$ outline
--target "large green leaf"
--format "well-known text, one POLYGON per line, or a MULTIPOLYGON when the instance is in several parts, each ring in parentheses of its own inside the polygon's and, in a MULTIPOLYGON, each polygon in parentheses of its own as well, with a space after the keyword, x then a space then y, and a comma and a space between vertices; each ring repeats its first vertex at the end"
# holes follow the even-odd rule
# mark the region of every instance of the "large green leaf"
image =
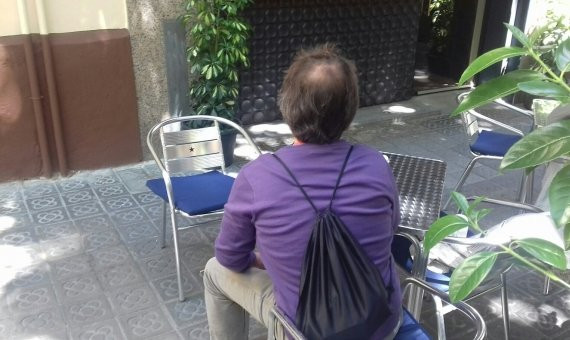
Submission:
POLYGON ((566 250, 570 250, 570 223, 567 223, 565 227, 564 225, 564 245, 566 250))
POLYGON ((558 172, 553 179, 549 188, 549 199, 551 216, 556 222, 558 226, 564 226, 570 222, 570 165, 567 165, 558 172))
POLYGON ((566 71, 570 68, 570 37, 563 42, 559 45, 555 52, 555 58, 556 64, 558 68, 561 72, 566 71))
POLYGON ((451 192, 451 196, 453 200, 457 206, 463 213, 467 214, 468 208, 469 210, 469 205, 467 200, 465 196, 460 193, 456 192, 451 192))
POLYGON ((466 81, 470 79, 475 75, 490 66, 504 59, 516 56, 526 55, 527 50, 517 47, 502 47, 487 52, 475 59, 467 68, 463 73, 459 81, 459 85, 463 85, 466 81))
POLYGON ((452 302, 462 300, 468 296, 485 278, 489 273, 497 259, 498 253, 494 252, 480 252, 464 260, 463 263, 454 270, 450 280, 449 295, 452 302))
POLYGON ((567 268, 567 263, 565 254, 563 249, 556 245, 548 241, 542 239, 534 238, 525 239, 517 240, 516 243, 522 248, 530 254, 543 262, 559 269, 564 270, 567 268))
POLYGON ((535 80, 540 80, 546 77, 540 72, 529 70, 516 70, 499 77, 498 77, 478 86, 473 91, 469 93, 452 113, 452 116, 471 109, 481 106, 499 98, 509 95, 518 91, 518 84, 524 82, 535 80))
POLYGON ((560 98, 569 97, 570 93, 566 89, 559 85, 548 81, 535 80, 531 81, 520 83, 518 85, 519 90, 533 95, 554 98, 560 98))
POLYGON ((517 40, 524 46, 528 48, 532 47, 528 38, 518 27, 505 23, 505 25, 511 32, 515 38, 517 40))
POLYGON ((534 131, 513 145, 508 151, 501 163, 501 169, 516 169, 539 165, 557 158, 563 155, 570 153, 570 120, 564 120, 534 131))
POLYGON ((424 241, 423 243, 425 251, 428 251, 432 248, 439 242, 445 238, 453 233, 469 226, 468 221, 464 217, 457 215, 449 215, 441 218, 435 221, 429 228, 425 235, 424 241))

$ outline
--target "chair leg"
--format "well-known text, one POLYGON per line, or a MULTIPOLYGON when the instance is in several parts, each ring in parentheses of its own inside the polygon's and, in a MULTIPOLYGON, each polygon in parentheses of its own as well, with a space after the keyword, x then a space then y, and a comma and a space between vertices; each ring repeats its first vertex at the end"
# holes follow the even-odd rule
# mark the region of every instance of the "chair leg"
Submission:
MULTIPOLYGON (((469 163, 453 190, 453 191, 458 192, 459 190, 463 185, 473 168, 476 163, 479 159, 479 157, 474 157, 469 163)), ((450 196, 443 207, 442 206, 441 210, 445 210, 451 201, 452 200, 451 195, 450 196)))
POLYGON ((507 285, 506 272, 502 272, 500 276, 501 276, 501 281, 502 285, 501 290, 501 298, 503 318, 504 334, 504 336, 505 340, 509 340, 509 330, 510 326, 509 317, 508 302, 507 289, 507 285))
POLYGON ((161 248, 165 248, 166 244, 166 229, 167 217, 167 213, 166 209, 168 204, 164 201, 163 200, 162 207, 162 224, 160 240, 160 244, 161 248))
POLYGON ((547 295, 549 294, 550 286, 550 278, 547 276, 545 276, 543 292, 543 295, 547 295))
POLYGON ((523 174, 521 180, 520 187, 519 191, 518 202, 522 203, 526 203, 528 194, 529 185, 528 180, 529 182, 529 178, 526 174, 525 170, 523 170, 523 174))
POLYGON ((437 328, 438 340, 446 340, 445 325, 444 315, 445 313, 443 309, 443 306, 442 301, 440 297, 433 295, 436 310, 437 326, 437 328))
POLYGON ((179 297, 179 301, 182 302, 185 300, 182 283, 182 279, 181 266, 179 246, 178 239, 178 231, 176 221, 175 211, 171 208, 171 220, 173 231, 173 242, 174 246, 175 260, 177 275, 177 280, 179 297))

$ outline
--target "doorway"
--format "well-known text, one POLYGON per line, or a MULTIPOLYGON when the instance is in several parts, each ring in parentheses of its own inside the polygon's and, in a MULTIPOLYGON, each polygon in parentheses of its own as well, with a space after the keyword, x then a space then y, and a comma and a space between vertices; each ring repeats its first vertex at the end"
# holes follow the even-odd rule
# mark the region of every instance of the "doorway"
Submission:
POLYGON ((457 88, 457 83, 463 70, 467 67, 472 56, 471 50, 478 51, 478 35, 483 14, 485 2, 484 0, 422 0, 421 9, 414 81, 415 88, 418 94, 422 94, 457 88))

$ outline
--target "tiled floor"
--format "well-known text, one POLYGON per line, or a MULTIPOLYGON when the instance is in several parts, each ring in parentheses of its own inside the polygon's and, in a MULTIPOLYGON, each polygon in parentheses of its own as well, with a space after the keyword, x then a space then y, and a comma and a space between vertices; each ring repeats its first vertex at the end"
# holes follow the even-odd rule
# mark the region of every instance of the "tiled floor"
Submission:
MULTIPOLYGON (((162 209, 161 203, 144 186, 146 179, 158 177, 157 168, 149 162, 126 167, 78 173, 70 178, 6 183, 0 185, 0 338, 27 339, 140 339, 144 338, 177 339, 208 339, 208 332, 199 270, 213 254, 212 245, 218 231, 218 222, 202 221, 201 227, 181 232, 185 291, 189 298, 183 303, 178 303, 172 247, 160 249, 158 240, 162 209)), ((413 98, 409 101, 362 109, 345 137, 349 141, 365 143, 385 151, 417 155, 445 160, 448 165, 446 192, 455 184, 469 159, 464 135, 459 120, 447 117, 454 104, 453 92, 413 98)), ((517 268, 508 275, 512 284, 509 290, 512 339, 570 339, 570 293, 554 285, 550 296, 541 295, 542 277, 517 268)), ((495 164, 487 163, 477 167, 462 191, 468 195, 483 194, 491 197, 514 198, 520 174, 510 173, 499 176, 495 164)), ((250 129, 260 147, 268 152, 291 142, 290 134, 282 122, 255 126, 250 129)), ((500 295, 492 294, 472 302, 487 320, 490 339, 501 339, 500 295)), ((448 339, 465 339, 474 330, 456 311, 447 316, 448 339)), ((423 320, 429 330, 434 332, 433 314, 427 301, 423 320)), ((251 323, 251 339, 261 339, 266 336, 262 325, 251 323)), ((508 118, 505 112, 495 111, 494 115, 518 126, 524 125, 524 119, 508 118)), ((497 211, 488 224, 513 214, 513 211, 497 211)), ((249 152, 245 147, 238 147, 236 154, 243 156, 249 152)), ((232 169, 234 173, 240 168, 237 164, 232 169)))

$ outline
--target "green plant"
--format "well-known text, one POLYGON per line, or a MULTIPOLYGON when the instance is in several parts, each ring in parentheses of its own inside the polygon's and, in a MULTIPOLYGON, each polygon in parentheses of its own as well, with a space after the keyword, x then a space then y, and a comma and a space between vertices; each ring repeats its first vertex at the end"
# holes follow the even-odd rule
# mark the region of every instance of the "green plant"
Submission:
POLYGON ((432 32, 433 50, 440 54, 446 52, 449 47, 449 38, 453 16, 454 0, 432 0, 429 4, 429 9, 428 13, 432 24, 432 32))
MULTIPOLYGON (((452 113, 452 116, 489 103, 496 99, 521 91, 538 96, 556 99, 564 103, 570 103, 570 87, 566 81, 565 75, 570 69, 570 37, 553 47, 555 69, 545 64, 542 54, 547 53, 535 47, 539 34, 526 35, 514 26, 506 25, 516 39, 521 42, 522 47, 503 47, 485 53, 472 62, 464 72, 459 82, 460 86, 486 68, 506 58, 528 56, 541 67, 534 70, 516 70, 498 77, 480 85, 467 96, 452 113)), ((489 273, 499 256, 506 256, 535 270, 549 277, 569 290, 570 283, 566 282, 549 270, 550 266, 565 271, 567 266, 564 250, 555 244, 539 239, 520 239, 498 251, 480 253, 466 259, 452 274, 450 285, 450 296, 453 301, 464 299, 477 287, 489 273)), ((501 170, 524 169, 529 171, 540 165, 570 154, 570 118, 531 132, 510 148, 501 164, 501 170)), ((437 243, 458 230, 469 228, 476 232, 482 232, 478 222, 490 211, 486 209, 476 210, 480 200, 468 204, 466 198, 459 194, 452 193, 454 201, 463 215, 450 215, 437 220, 430 228, 424 240, 424 247, 428 251, 437 243)), ((563 230, 566 251, 570 248, 570 165, 566 165, 555 176, 549 188, 550 213, 557 226, 563 230)))
POLYGON ((191 44, 187 51, 187 59, 189 63, 192 77, 189 93, 194 113, 200 115, 212 115, 235 120, 235 113, 236 101, 239 94, 239 68, 249 66, 248 50, 247 43, 250 29, 248 25, 240 16, 240 12, 250 4, 253 0, 186 0, 186 13, 182 18, 187 30, 191 44))

